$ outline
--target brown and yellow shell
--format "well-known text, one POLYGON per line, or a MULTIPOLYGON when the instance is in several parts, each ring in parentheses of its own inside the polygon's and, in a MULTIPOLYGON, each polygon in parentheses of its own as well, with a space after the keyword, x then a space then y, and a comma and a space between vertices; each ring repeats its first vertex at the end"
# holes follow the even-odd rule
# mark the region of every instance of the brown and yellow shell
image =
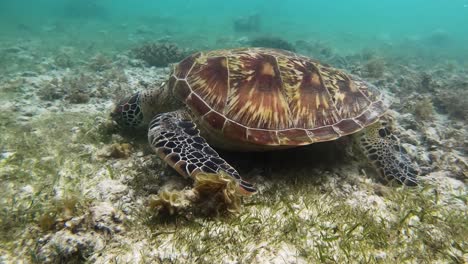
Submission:
POLYGON ((222 50, 196 53, 180 62, 174 69, 169 84, 174 94, 186 104, 201 125, 219 138, 233 142, 241 142, 252 145, 285 146, 294 146, 332 140, 356 132, 378 120, 388 107, 379 91, 372 85, 340 70, 288 51, 262 48, 246 48, 242 49, 222 50))

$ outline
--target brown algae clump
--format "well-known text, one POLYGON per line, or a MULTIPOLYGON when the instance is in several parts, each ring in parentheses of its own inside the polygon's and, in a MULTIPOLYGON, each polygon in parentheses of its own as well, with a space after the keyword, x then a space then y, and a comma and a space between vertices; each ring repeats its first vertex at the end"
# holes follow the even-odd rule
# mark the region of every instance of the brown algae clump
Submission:
POLYGON ((239 190, 239 185, 237 181, 222 170, 219 174, 211 173, 198 173, 195 177, 195 181, 193 189, 185 191, 163 191, 157 196, 150 196, 148 203, 149 207, 163 213, 173 214, 192 207, 196 213, 201 213, 204 215, 218 215, 224 212, 237 213, 241 211, 241 198, 243 195, 239 190))
POLYGON ((241 198, 243 195, 240 191, 239 182, 223 171, 218 174, 210 173, 200 173, 196 175, 194 188, 194 192, 198 198, 200 204, 205 211, 212 211, 219 213, 225 210, 232 213, 239 212, 241 208, 241 198))

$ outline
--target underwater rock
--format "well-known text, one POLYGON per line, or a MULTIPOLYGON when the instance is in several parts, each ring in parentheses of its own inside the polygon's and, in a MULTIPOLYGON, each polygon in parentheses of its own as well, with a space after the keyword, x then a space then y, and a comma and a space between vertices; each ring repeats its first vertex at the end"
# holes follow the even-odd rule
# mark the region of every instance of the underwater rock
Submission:
POLYGON ((38 244, 39 244, 39 248, 37 252, 37 259, 42 263, 59 263, 63 262, 78 261, 86 259, 96 251, 104 250, 105 244, 105 240, 99 235, 93 232, 75 234, 68 230, 64 229, 52 234, 50 234, 43 238, 39 239, 38 244))
POLYGON ((120 212, 115 209, 110 203, 106 202, 100 202, 89 209, 91 217, 91 224, 94 229, 103 232, 104 234, 111 235, 117 233, 123 232, 124 228, 122 224, 124 219, 124 215, 120 212))
POLYGON ((100 200, 107 201, 117 201, 123 196, 127 194, 129 190, 128 186, 123 184, 120 181, 107 179, 102 181, 96 186, 96 190, 98 195, 96 198, 99 198, 100 200))
POLYGON ((439 132, 433 127, 429 127, 424 130, 424 134, 426 142, 431 145, 435 145, 439 146, 442 144, 441 139, 439 135, 439 132))
POLYGON ((255 47, 260 47, 273 48, 287 50, 291 51, 295 51, 295 47, 292 44, 285 40, 281 38, 277 37, 263 36, 265 37, 258 37, 253 39, 249 41, 250 46, 255 47))
POLYGON ((176 44, 168 43, 149 43, 135 48, 131 50, 135 58, 145 61, 149 66, 162 67, 166 67, 170 63, 178 62, 186 56, 186 52, 180 48, 176 44))

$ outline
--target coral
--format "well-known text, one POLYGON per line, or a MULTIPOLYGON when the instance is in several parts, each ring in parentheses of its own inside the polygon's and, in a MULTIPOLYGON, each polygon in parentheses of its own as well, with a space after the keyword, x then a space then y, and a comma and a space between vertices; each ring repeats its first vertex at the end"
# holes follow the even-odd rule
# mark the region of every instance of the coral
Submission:
POLYGON ((385 64, 383 59, 381 58, 373 58, 369 60, 368 60, 366 64, 365 65, 365 69, 367 73, 367 76, 373 78, 378 78, 382 77, 385 71, 385 64))
POLYGON ((63 98, 65 94, 64 90, 62 88, 59 84, 60 84, 58 79, 57 78, 53 78, 52 80, 48 82, 44 82, 36 92, 37 96, 42 100, 51 101, 63 98))
POLYGON ((434 115, 434 107, 431 98, 427 97, 425 97, 422 99, 417 101, 413 106, 413 113, 417 120, 426 121, 432 120, 434 115))
POLYGON ((260 15, 258 14, 254 14, 248 16, 236 18, 233 22, 233 25, 234 31, 243 33, 254 32, 258 32, 260 31, 261 23, 260 15))
POLYGON ((261 47, 274 48, 287 50, 291 51, 295 51, 295 47, 290 43, 285 40, 278 37, 271 37, 266 36, 262 37, 258 37, 253 39, 248 43, 252 46, 255 47, 261 47))
POLYGON ((111 68, 111 65, 112 61, 101 53, 98 53, 92 58, 88 64, 88 67, 93 70, 98 72, 106 70, 111 68))
POLYGON ((94 80, 91 75, 82 73, 73 73, 75 74, 66 75, 61 78, 54 78, 50 81, 46 80, 41 83, 39 88, 36 92, 36 95, 43 100, 51 101, 64 98, 71 103, 78 104, 85 103, 89 101, 91 96, 94 96, 90 87, 94 85, 94 80))
POLYGON ((166 67, 170 63, 178 62, 186 56, 186 52, 180 48, 176 45, 171 43, 150 43, 134 48, 132 52, 135 58, 145 61, 149 66, 166 67))
POLYGON ((432 75, 426 72, 422 72, 420 76, 421 81, 420 84, 420 90, 423 91, 433 91, 434 89, 433 84, 434 84, 433 80, 432 75))
POLYGON ((67 94, 66 99, 71 103, 78 104, 87 103, 90 99, 90 91, 89 87, 92 83, 92 76, 82 73, 77 76, 67 76, 62 79, 62 85, 64 90, 67 94))
POLYGON ((457 119, 466 120, 468 119, 468 83, 460 83, 454 87, 446 87, 442 89, 437 92, 437 96, 434 97, 434 104, 444 112, 457 119))

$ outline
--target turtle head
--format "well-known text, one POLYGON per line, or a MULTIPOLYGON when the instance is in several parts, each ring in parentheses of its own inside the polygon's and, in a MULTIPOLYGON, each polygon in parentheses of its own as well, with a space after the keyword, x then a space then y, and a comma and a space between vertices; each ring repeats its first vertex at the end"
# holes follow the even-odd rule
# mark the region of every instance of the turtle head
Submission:
POLYGON ((141 104, 140 91, 134 94, 119 101, 114 109, 111 114, 112 120, 116 121, 119 126, 125 128, 137 128, 143 124, 143 112, 141 108, 141 104))

